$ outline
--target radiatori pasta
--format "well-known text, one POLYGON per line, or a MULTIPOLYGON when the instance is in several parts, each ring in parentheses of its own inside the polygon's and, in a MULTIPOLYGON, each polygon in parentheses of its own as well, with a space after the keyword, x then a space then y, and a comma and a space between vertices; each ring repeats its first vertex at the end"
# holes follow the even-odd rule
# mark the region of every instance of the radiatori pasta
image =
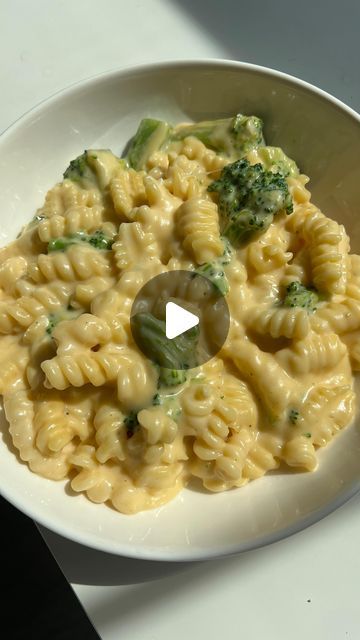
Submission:
MULTIPOLYGON (((0 250, 0 388, 13 445, 32 471, 52 480, 70 479, 73 491, 85 493, 95 503, 107 502, 125 515, 156 507, 172 499, 190 481, 201 482, 208 491, 219 492, 242 486, 283 464, 294 470, 314 471, 318 464, 318 448, 327 445, 355 416, 354 372, 360 369, 360 257, 349 253, 349 240, 343 227, 329 218, 311 202, 306 178, 281 149, 265 145, 260 118, 238 114, 234 118, 173 127, 149 118, 143 120, 123 159, 106 150, 88 150, 70 163, 63 180, 50 189, 35 216, 12 243, 0 250), (133 339, 130 326, 131 307, 138 292, 155 275, 181 270, 203 273, 226 297, 231 317, 228 338, 216 356, 204 364, 180 371, 163 370, 145 357, 133 339)), ((210 326, 216 316, 210 309, 205 320, 210 326)), ((169 296, 176 299, 176 278, 169 296)), ((197 303, 195 284, 191 303, 197 303)))

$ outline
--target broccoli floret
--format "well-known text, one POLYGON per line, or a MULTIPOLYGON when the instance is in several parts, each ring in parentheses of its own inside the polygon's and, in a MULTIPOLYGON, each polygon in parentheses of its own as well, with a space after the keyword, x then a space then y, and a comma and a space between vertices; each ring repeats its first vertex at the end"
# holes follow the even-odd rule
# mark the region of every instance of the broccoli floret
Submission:
POLYGON ((95 150, 86 150, 79 156, 70 162, 69 166, 65 171, 63 175, 64 179, 68 179, 78 183, 84 188, 99 187, 102 191, 107 186, 114 173, 121 167, 126 168, 126 161, 113 154, 109 149, 97 149, 95 150))
POLYGON ((146 355, 160 366, 159 384, 169 386, 183 383, 186 379, 186 375, 185 371, 190 368, 197 366, 196 357, 196 349, 199 333, 199 327, 197 326, 191 329, 171 340, 166 337, 166 323, 147 312, 142 312, 134 315, 131 320, 132 329, 138 342, 146 355))
POLYGON ((83 154, 71 161, 68 167, 65 171, 63 175, 64 179, 69 179, 77 182, 81 178, 85 177, 89 170, 87 159, 87 151, 85 150, 83 154))
POLYGON ((92 168, 90 167, 88 162, 89 158, 88 153, 89 153, 86 149, 83 153, 70 162, 69 166, 65 171, 63 175, 64 179, 68 179, 77 182, 83 182, 96 183, 96 177, 94 172, 92 168))
POLYGON ((139 423, 136 412, 132 411, 125 417, 124 422, 124 426, 125 424, 127 438, 130 439, 134 434, 137 430, 139 426, 139 423))
POLYGON ((304 285, 297 281, 293 281, 286 288, 286 293, 285 297, 283 301, 283 306, 288 307, 301 307, 305 309, 309 312, 312 312, 316 310, 316 306, 319 300, 319 296, 315 290, 306 288, 304 285))
POLYGON ((114 240, 106 236, 102 230, 96 230, 92 235, 88 236, 86 240, 89 244, 97 249, 104 250, 110 250, 114 241, 114 240))
POLYGON ((299 175, 299 170, 295 162, 285 154, 280 147, 265 146, 257 149, 257 154, 265 169, 274 173, 279 173, 285 177, 289 176, 293 177, 299 175))
POLYGON ((209 185, 208 191, 217 193, 222 233, 227 237, 235 247, 250 239, 256 233, 266 231, 273 220, 274 216, 281 211, 286 211, 289 215, 293 210, 293 204, 286 180, 281 174, 265 170, 260 163, 252 165, 244 158, 224 167, 221 174, 220 178, 209 185))
POLYGON ((128 150, 127 157, 130 167, 139 170, 144 169, 146 162, 153 152, 161 148, 162 146, 168 138, 170 130, 170 126, 166 122, 149 118, 144 118, 140 123, 137 131, 131 142, 128 150))
POLYGON ((201 275, 207 278, 220 293, 221 295, 225 296, 229 290, 229 286, 227 278, 223 269, 217 262, 212 263, 207 263, 202 265, 198 268, 196 272, 201 275))
POLYGON ((189 136, 193 136, 199 139, 206 146, 220 153, 224 153, 229 156, 236 157, 241 157, 247 154, 251 150, 261 145, 265 144, 263 136, 263 124, 260 118, 253 116, 246 116, 238 113, 235 117, 210 121, 205 121, 189 125, 182 126, 176 129, 172 137, 173 140, 181 140, 189 136))
POLYGON ((93 234, 89 235, 84 232, 79 232, 63 237, 55 238, 48 243, 48 253, 59 251, 65 251, 69 246, 86 242, 97 249, 102 250, 110 250, 114 240, 104 235, 103 230, 97 230, 93 234))
POLYGON ((263 123, 261 119, 255 116, 246 116, 238 113, 233 120, 231 128, 231 133, 233 140, 234 151, 240 155, 244 155, 254 148, 265 145, 263 134, 263 123))

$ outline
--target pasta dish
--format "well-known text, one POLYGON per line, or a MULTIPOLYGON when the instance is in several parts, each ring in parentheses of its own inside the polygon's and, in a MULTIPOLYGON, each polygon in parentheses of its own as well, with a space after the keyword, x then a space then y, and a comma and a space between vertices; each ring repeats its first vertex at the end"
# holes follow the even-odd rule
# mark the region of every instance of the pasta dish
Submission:
MULTIPOLYGON (((265 144, 261 119, 240 114, 228 119, 173 126, 150 117, 142 120, 122 159, 107 149, 87 150, 70 163, 63 180, 48 191, 44 203, 14 241, 0 250, 0 387, 12 441, 20 457, 33 472, 52 480, 69 479, 74 492, 84 492, 93 503, 108 503, 125 515, 156 507, 172 499, 189 482, 200 482, 208 491, 217 492, 240 487, 282 466, 298 471, 314 471, 318 464, 318 449, 328 444, 340 430, 350 424, 355 414, 354 371, 360 370, 360 256, 350 253, 349 239, 343 226, 326 216, 311 200, 306 177, 281 149, 265 144), (140 290, 154 277, 179 271, 199 275, 228 307, 230 320, 227 337, 214 356, 196 360, 198 332, 191 330, 168 348, 159 304, 132 317, 132 306, 140 290), (143 353, 133 335, 133 318, 141 334, 158 356, 155 362, 143 353)), ((210 306, 203 320, 216 337, 217 325, 210 306)), ((188 295, 196 307, 199 291, 189 285, 188 295)), ((171 299, 177 301, 178 285, 174 275, 171 299)))

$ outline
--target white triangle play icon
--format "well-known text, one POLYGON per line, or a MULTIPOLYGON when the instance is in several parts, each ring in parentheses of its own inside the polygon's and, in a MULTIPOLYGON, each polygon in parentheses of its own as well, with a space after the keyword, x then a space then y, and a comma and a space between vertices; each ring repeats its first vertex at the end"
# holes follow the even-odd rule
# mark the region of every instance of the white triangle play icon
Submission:
POLYGON ((173 302, 168 302, 166 305, 166 336, 168 339, 172 339, 178 336, 199 324, 199 318, 195 315, 173 302))

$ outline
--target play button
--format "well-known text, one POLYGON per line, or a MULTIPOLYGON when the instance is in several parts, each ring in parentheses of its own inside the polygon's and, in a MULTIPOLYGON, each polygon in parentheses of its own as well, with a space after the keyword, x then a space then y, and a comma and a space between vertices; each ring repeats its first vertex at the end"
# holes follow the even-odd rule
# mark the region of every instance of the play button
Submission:
POLYGON ((230 320, 225 296, 216 278, 211 279, 195 271, 178 270, 163 273, 149 280, 139 291, 133 303, 131 311, 131 331, 136 344, 146 357, 159 367, 160 371, 180 371, 195 368, 205 363, 218 353, 227 338, 230 320))
POLYGON ((191 329, 199 324, 199 317, 183 308, 174 302, 168 302, 166 305, 166 317, 165 326, 166 338, 173 339, 191 329))

